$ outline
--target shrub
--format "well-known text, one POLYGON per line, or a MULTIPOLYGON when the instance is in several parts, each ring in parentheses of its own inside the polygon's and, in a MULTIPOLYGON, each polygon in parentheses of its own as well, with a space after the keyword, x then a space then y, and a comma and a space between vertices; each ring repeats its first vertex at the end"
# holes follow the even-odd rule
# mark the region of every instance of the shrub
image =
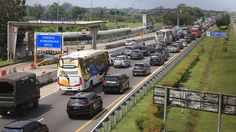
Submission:
POLYGON ((144 128, 144 121, 145 119, 143 117, 139 117, 139 118, 135 120, 136 127, 137 127, 140 132, 143 132, 144 128))
POLYGON ((172 80, 166 80, 162 81, 162 86, 168 86, 173 87, 175 84, 176 83, 172 80))
MULTIPOLYGON (((150 132, 159 131, 160 129, 163 125, 162 121, 159 119, 155 117, 157 117, 156 115, 158 108, 157 110, 157 106, 153 105, 150 105, 149 107, 148 105, 147 112, 140 117, 138 117, 135 121, 136 126, 139 130, 141 132, 145 131, 146 132, 150 132)), ((163 113, 162 114, 163 116, 163 113)))

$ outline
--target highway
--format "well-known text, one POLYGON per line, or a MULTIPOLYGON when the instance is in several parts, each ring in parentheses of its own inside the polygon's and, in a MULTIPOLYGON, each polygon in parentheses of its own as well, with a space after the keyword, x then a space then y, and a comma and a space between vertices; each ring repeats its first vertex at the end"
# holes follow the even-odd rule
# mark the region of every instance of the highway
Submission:
MULTIPOLYGON (((87 132, 92 130, 96 125, 105 115, 112 107, 114 105, 126 94, 133 88, 136 88, 140 82, 147 77, 132 77, 132 67, 124 68, 117 68, 111 67, 109 73, 115 73, 117 72, 122 73, 126 73, 130 78, 131 89, 123 94, 109 94, 107 95, 103 93, 101 85, 96 86, 96 87, 93 91, 102 97, 104 105, 104 110, 92 119, 91 120, 85 116, 86 117, 79 117, 76 119, 71 119, 67 116, 66 109, 66 105, 70 95, 66 95, 61 91, 57 91, 57 84, 53 83, 45 86, 41 88, 41 96, 39 108, 35 110, 31 110, 34 108, 30 108, 25 111, 25 117, 12 117, 14 116, 2 117, 0 119, 0 130, 2 130, 5 125, 10 122, 16 120, 28 119, 33 120, 37 120, 44 124, 48 126, 50 131, 55 132, 67 132, 78 131, 87 132)), ((146 57, 141 61, 144 62, 149 63, 150 57, 146 57)), ((156 70, 159 66, 152 66, 151 69, 152 72, 156 70)), ((140 60, 132 60, 132 66, 136 63, 140 61, 140 60)), ((170 61, 172 57, 176 54, 170 54, 169 61, 170 61)), ((148 44, 154 42, 154 40, 145 42, 148 44)))

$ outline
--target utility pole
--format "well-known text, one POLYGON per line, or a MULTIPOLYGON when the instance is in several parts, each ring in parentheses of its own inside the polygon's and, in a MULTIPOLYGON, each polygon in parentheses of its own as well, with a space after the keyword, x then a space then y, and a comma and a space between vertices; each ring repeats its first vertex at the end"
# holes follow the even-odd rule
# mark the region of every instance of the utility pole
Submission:
POLYGON ((181 8, 179 11, 177 8, 177 31, 179 28, 180 18, 181 8))
POLYGON ((59 19, 59 14, 60 8, 59 3, 60 5, 59 1, 60 0, 58 0, 58 1, 57 5, 58 3, 57 11, 57 19, 59 19))

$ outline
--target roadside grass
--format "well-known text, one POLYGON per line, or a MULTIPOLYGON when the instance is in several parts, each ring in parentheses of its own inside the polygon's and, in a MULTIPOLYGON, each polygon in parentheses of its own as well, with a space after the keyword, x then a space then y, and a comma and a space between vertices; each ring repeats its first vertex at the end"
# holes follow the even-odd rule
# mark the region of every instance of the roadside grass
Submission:
MULTIPOLYGON (((228 51, 226 52, 221 49, 225 46, 222 43, 223 39, 220 39, 222 40, 216 42, 217 45, 213 45, 213 46, 209 44, 209 47, 215 47, 213 52, 212 55, 212 61, 209 66, 210 67, 207 75, 206 82, 207 82, 204 87, 206 91, 208 91, 227 94, 236 95, 236 80, 235 76, 236 72, 236 64, 235 60, 236 56, 236 44, 235 46, 236 41, 233 28, 232 29, 232 25, 230 25, 229 40, 227 45, 228 51)), ((197 119, 197 126, 195 130, 200 132, 201 131, 209 130, 212 131, 216 131, 217 129, 217 114, 204 112, 201 112, 199 117, 197 119)), ((222 120, 221 131, 228 132, 232 132, 236 130, 236 120, 235 116, 223 115, 222 116, 222 120)))
POLYGON ((121 22, 117 22, 117 24, 113 22, 109 22, 107 23, 103 25, 102 24, 102 29, 105 30, 113 29, 122 28, 127 28, 128 27, 133 28, 142 26, 142 23, 131 23, 121 22))
MULTIPOLYGON (((225 51, 225 43, 224 45, 225 40, 223 39, 209 38, 205 38, 198 46, 204 47, 204 54, 200 55, 200 60, 191 70, 190 68, 188 79, 184 82, 181 83, 181 86, 186 87, 190 89, 213 92, 236 95, 236 80, 235 76, 236 72, 236 64, 235 60, 236 56, 236 42, 234 37, 234 33, 230 25, 231 29, 229 35, 229 40, 227 46, 228 51, 225 51)), ((167 122, 167 131, 187 131, 206 132, 204 131, 211 132, 215 132, 217 129, 217 113, 202 112, 193 110, 185 110, 184 114, 181 115, 181 108, 171 108, 169 110, 167 122)), ((232 132, 236 130, 236 120, 235 116, 222 115, 222 120, 221 131, 228 132, 232 132)), ((170 74, 174 74, 174 70, 166 77, 171 76, 170 74)), ((180 65, 183 63, 181 61, 180 65)))
POLYGON ((136 106, 132 108, 130 112, 127 113, 127 114, 119 123, 112 131, 115 132, 139 132, 139 131, 136 126, 135 124, 135 120, 139 117, 147 113, 147 109, 151 104, 152 106, 152 96, 153 92, 152 91, 150 92, 145 96, 143 98, 140 102, 136 104, 136 106))
MULTIPOLYGON (((205 38, 191 53, 198 52, 200 48, 203 50, 200 56, 199 60, 188 72, 184 80, 180 85, 189 89, 221 93, 228 94, 236 95, 236 76, 235 78, 236 70, 236 40, 232 26, 230 24, 229 40, 226 44, 224 39, 209 38, 205 38)), ((176 132, 213 132, 217 131, 217 113, 204 112, 200 111, 186 109, 176 108, 168 108, 167 123, 167 131, 176 132)), ((137 117, 143 114, 147 111, 148 105, 152 105, 152 96, 153 92, 149 92, 147 96, 146 96, 126 115, 116 127, 113 131, 117 132, 130 131, 134 132, 139 131, 135 125, 135 121, 137 117)), ((221 131, 226 132, 234 132, 236 129, 236 120, 235 116, 225 115, 222 114, 222 120, 221 131)), ((177 78, 179 69, 184 66, 188 61, 188 56, 181 61, 172 71, 159 82, 159 86, 165 79, 171 80, 177 78)))

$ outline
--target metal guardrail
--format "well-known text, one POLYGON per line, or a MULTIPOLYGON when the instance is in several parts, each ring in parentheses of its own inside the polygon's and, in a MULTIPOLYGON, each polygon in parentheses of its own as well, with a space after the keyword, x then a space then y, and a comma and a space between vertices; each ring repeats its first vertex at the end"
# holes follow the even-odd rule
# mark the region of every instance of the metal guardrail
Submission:
POLYGON ((207 35, 205 34, 203 34, 201 38, 196 40, 196 41, 189 46, 182 52, 178 55, 173 58, 173 61, 171 61, 161 67, 158 72, 157 72, 153 74, 136 89, 134 89, 127 95, 114 106, 105 116, 93 129, 92 132, 108 132, 112 130, 126 114, 130 111, 132 107, 136 105, 142 98, 143 97, 152 89, 153 85, 159 81, 181 61, 187 54, 191 52, 194 47, 207 35))

